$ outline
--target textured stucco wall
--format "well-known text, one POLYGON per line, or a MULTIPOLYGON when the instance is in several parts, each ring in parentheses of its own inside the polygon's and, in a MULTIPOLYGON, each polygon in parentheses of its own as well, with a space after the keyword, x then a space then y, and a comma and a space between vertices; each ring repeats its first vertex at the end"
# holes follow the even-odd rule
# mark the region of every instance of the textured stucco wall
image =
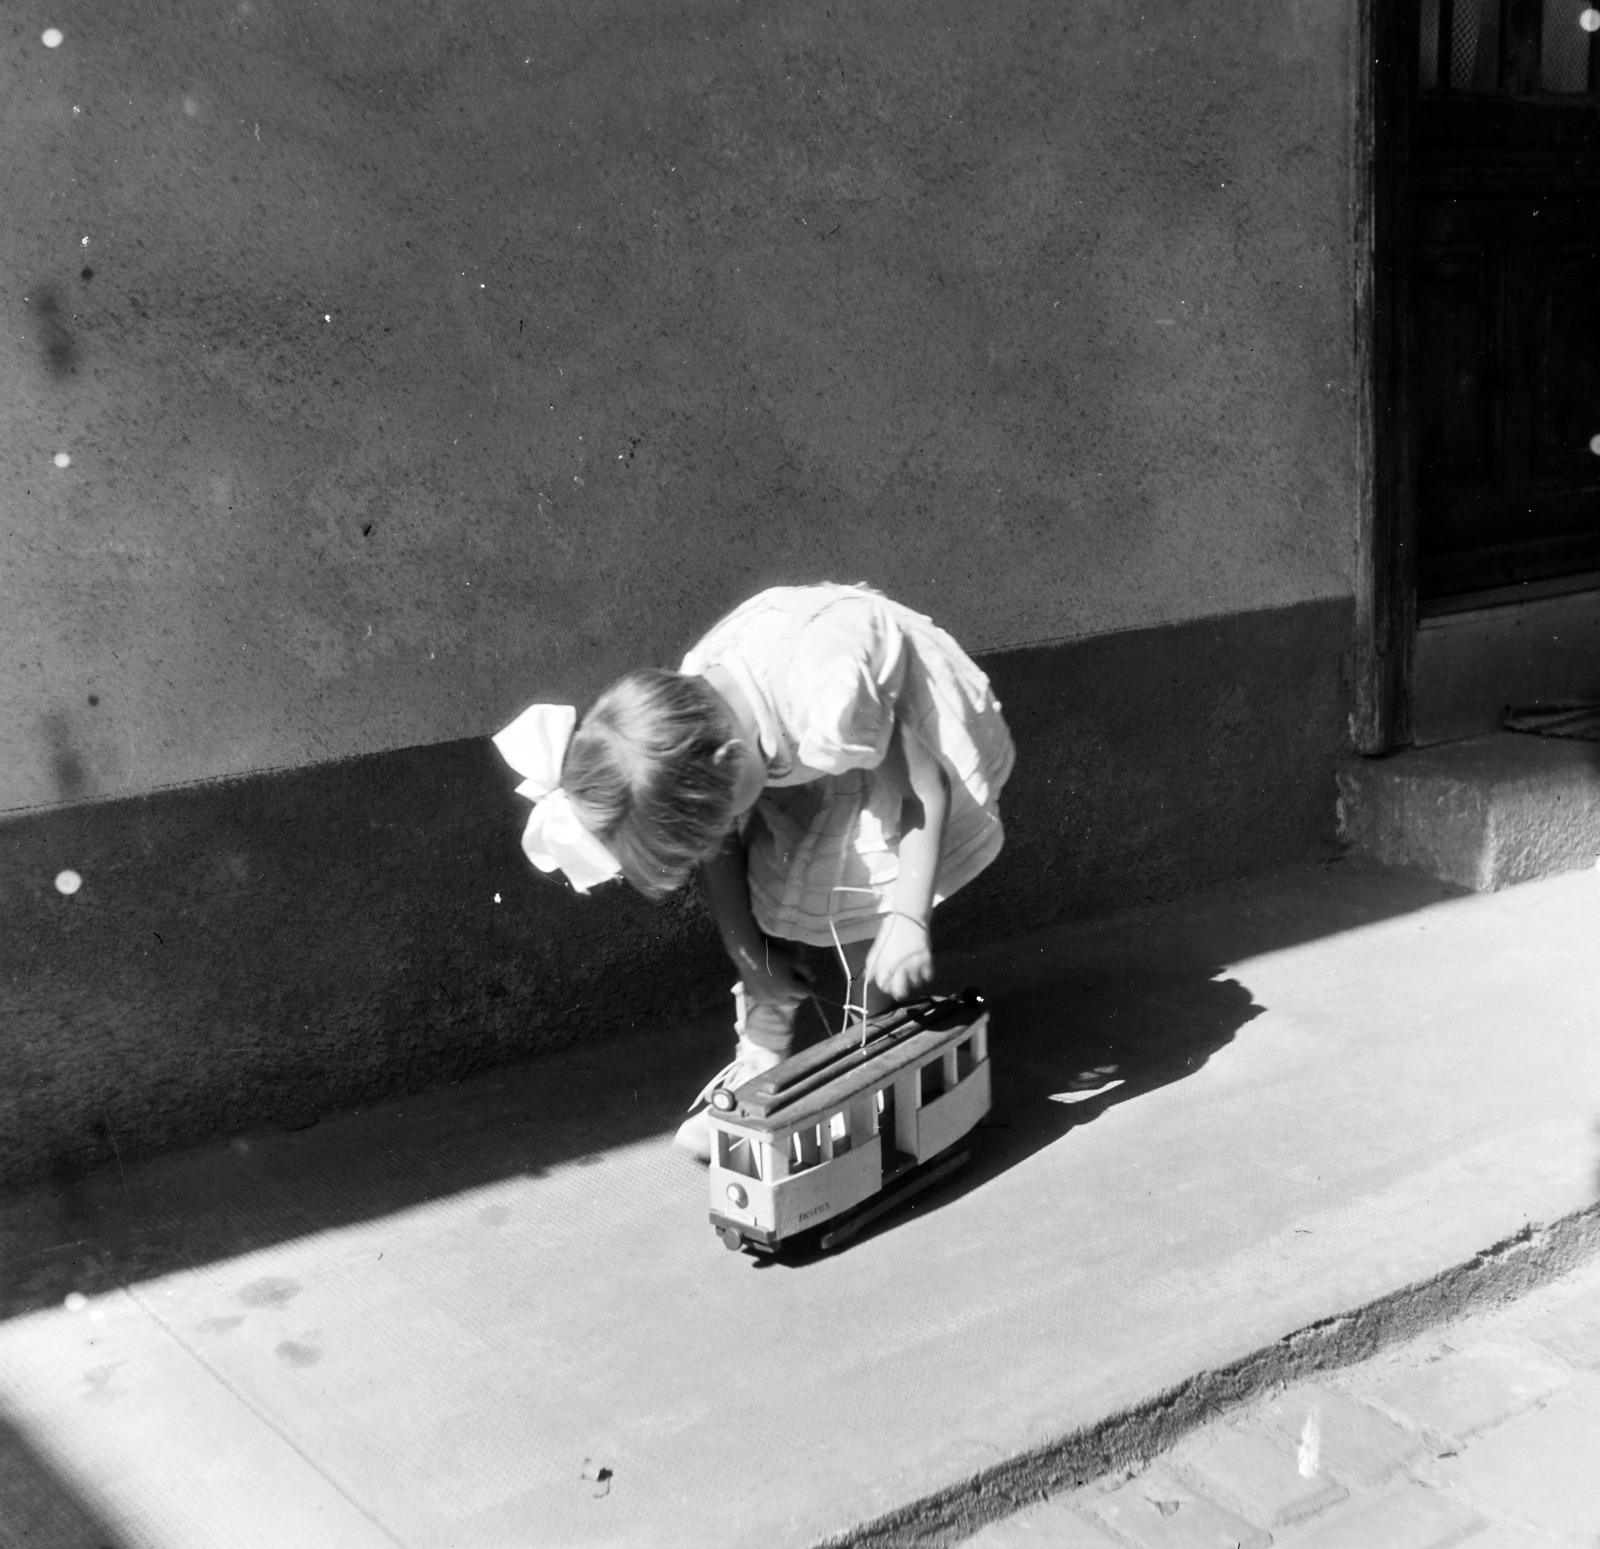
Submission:
POLYGON ((64 0, 49 11, 8 7, 0 30, 0 811, 138 793, 176 783, 482 734, 534 697, 585 698, 626 665, 671 658, 723 607, 770 579, 866 578, 931 613, 980 651, 1349 595, 1354 546, 1347 178, 1349 0, 1123 4, 1094 0, 761 0, 426 3, 421 0, 64 0))

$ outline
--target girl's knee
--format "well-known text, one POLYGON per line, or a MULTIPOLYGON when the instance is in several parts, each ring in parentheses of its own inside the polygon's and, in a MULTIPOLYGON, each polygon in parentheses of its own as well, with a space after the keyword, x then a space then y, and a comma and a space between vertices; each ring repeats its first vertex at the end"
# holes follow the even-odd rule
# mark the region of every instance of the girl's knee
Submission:
POLYGON ((745 1000, 741 993, 736 1027, 740 1038, 768 1051, 785 1056, 790 1052, 794 1038, 794 1026, 799 1006, 784 1006, 768 1002, 745 1000))

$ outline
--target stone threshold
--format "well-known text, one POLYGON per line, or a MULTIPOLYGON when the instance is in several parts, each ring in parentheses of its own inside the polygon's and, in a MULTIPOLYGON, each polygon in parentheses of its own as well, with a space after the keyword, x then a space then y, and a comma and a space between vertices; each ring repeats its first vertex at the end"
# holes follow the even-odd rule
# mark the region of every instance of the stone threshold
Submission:
POLYGON ((1480 893, 1593 865, 1600 856, 1600 744, 1503 732, 1403 752, 1383 758, 1346 761, 1337 774, 1339 834, 1355 853, 1382 865, 1419 868, 1446 881, 1480 893))

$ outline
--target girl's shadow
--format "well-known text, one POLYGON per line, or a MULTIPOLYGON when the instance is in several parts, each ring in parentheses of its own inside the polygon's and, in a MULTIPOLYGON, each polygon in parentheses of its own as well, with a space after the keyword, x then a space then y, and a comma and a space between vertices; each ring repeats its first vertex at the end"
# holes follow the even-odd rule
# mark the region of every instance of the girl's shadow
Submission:
MULTIPOLYGON (((893 1227, 909 1214, 933 1210, 979 1187, 1079 1127, 1092 1123, 1110 1108, 1194 1074, 1247 1023, 1263 1012, 1244 985, 1231 978, 1201 976, 1191 969, 1155 976, 1143 965, 1137 972, 1101 970, 1093 977, 1010 989, 989 998, 992 1110, 967 1139, 972 1159, 964 1168, 873 1222, 834 1253, 893 1227)), ((798 1266, 823 1256, 815 1245, 805 1242, 773 1261, 798 1266)))
MULTIPOLYGON (((387 1102, 293 1133, 251 1131, 184 1152, 58 1180, 0 1210, 0 1236, 17 1246, 0 1272, 0 1317, 58 1303, 70 1290, 91 1295, 118 1285, 394 1213, 507 1178, 541 1176, 564 1161, 587 1166, 618 1146, 671 1134, 699 1082, 727 1054, 730 1009, 724 981, 711 986, 692 1019, 560 1051, 450 1087, 387 1102)), ((1075 970, 1058 960, 997 970, 991 1004, 993 1110, 972 1136, 970 1165, 864 1228, 838 1252, 967 1192, 1119 1103, 1195 1072, 1258 1011, 1244 987, 1195 964, 1158 976, 1142 963, 1075 970)), ((797 1031, 807 1040, 839 1027, 843 996, 837 968, 815 954, 822 1008, 804 1010, 797 1031)))
POLYGON ((1138 975, 1109 975, 1044 992, 1000 996, 994 1005, 992 1047, 998 1055, 993 1074, 994 1107, 984 1125, 986 1140, 974 1162, 983 1177, 993 1176, 1073 1129, 1094 1121, 1109 1108, 1194 1074, 1246 1024, 1264 1011, 1245 986, 1230 978, 1199 979, 1182 973, 1155 979, 1145 970, 1138 975))

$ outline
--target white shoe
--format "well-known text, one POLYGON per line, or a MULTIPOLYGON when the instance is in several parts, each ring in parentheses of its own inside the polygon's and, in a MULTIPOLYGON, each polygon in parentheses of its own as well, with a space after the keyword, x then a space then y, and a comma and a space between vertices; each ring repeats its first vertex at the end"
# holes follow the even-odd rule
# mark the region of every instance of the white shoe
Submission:
POLYGON ((719 1088, 734 1089, 779 1064, 786 1056, 757 1044, 742 1036, 738 1040, 734 1059, 707 1083, 691 1105, 692 1115, 677 1129, 673 1144, 707 1164, 712 1158, 708 1106, 713 1092, 719 1088))

